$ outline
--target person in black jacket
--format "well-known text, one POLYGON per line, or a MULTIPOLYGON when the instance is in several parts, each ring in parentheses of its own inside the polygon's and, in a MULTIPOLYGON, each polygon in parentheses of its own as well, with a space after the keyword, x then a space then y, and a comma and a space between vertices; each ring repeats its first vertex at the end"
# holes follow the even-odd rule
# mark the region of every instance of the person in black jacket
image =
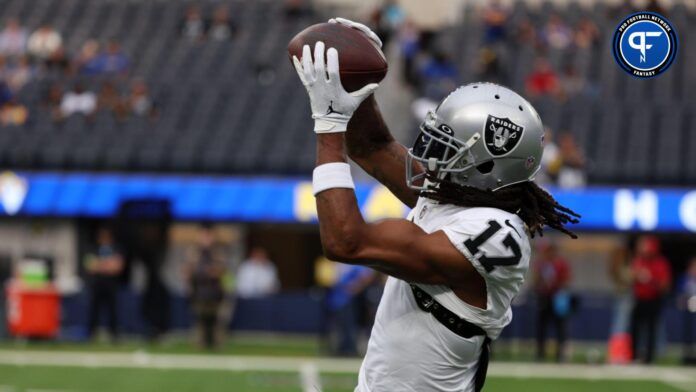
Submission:
POLYGON ((101 312, 105 310, 108 316, 108 328, 112 338, 116 340, 118 336, 117 297, 119 286, 119 278, 124 266, 123 258, 115 243, 112 231, 106 227, 101 227, 98 231, 95 251, 86 256, 86 270, 89 276, 91 297, 89 312, 88 337, 92 337, 98 325, 101 312))
POLYGON ((191 290, 190 301, 197 326, 201 336, 201 345, 207 349, 214 349, 219 343, 219 330, 221 308, 224 301, 225 293, 223 283, 223 279, 226 272, 226 267, 223 260, 215 250, 214 234, 211 228, 203 227, 200 233, 198 249, 192 261, 187 265, 186 272, 191 290))

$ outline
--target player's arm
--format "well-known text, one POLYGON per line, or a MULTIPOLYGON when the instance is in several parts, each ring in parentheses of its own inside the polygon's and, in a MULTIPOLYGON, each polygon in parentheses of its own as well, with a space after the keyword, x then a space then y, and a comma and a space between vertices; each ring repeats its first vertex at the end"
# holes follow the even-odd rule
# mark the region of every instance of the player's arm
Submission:
POLYGON ((428 234, 411 222, 402 219, 370 224, 364 221, 358 207, 349 167, 346 162, 345 134, 349 120, 362 101, 379 86, 372 84, 350 94, 341 86, 337 51, 331 47, 326 53, 327 64, 324 64, 324 44, 320 41, 315 45, 313 62, 309 45, 303 48, 302 60, 293 57, 293 62, 300 78, 308 92, 315 124, 314 130, 317 135, 317 164, 313 176, 313 188, 316 197, 321 236, 326 255, 332 259, 349 263, 368 265, 390 275, 415 282, 434 283, 465 282, 467 276, 473 276, 474 268, 452 244, 443 232, 428 234))
MULTIPOLYGON (((407 149, 393 138, 381 114, 377 103, 373 95, 365 100, 356 111, 348 124, 348 130, 346 134, 346 141, 348 156, 374 178, 388 188, 398 199, 411 208, 415 206, 418 197, 417 193, 408 187, 406 183, 406 163, 407 149)), ((416 161, 412 162, 414 174, 422 173, 423 167, 416 161)))
MULTIPOLYGON (((412 282, 432 284, 447 284, 454 288, 467 282, 477 274, 473 266, 452 244, 442 230, 429 234, 410 221, 402 219, 393 219, 372 223, 366 223, 361 215, 353 189, 332 188, 317 193, 316 199, 322 243, 326 256, 330 259, 347 263, 366 265, 389 275, 412 282)), ((346 154, 344 135, 339 133, 317 135, 317 166, 333 163, 344 163, 346 154)))
MULTIPOLYGON (((358 108, 348 124, 346 135, 346 143, 348 156, 369 174, 385 186, 398 198, 405 204, 411 208, 415 206, 418 196, 406 183, 405 167, 406 163, 407 149, 393 138, 382 116, 374 95, 370 95, 358 108)), ((365 25, 341 18, 336 18, 329 21, 331 23, 340 23, 361 31, 378 46, 382 46, 381 40, 365 25)), ((413 168, 414 174, 421 174, 423 170, 419 162, 413 161, 413 168)))

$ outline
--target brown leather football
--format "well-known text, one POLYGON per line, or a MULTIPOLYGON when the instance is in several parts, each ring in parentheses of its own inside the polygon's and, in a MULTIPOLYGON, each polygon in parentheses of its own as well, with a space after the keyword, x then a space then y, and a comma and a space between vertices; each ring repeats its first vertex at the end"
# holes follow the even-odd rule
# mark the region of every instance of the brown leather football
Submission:
POLYGON ((388 67, 385 57, 377 45, 360 31, 337 23, 321 23, 310 26, 296 35, 289 43, 288 50, 291 63, 293 55, 301 59, 303 45, 310 45, 313 54, 314 44, 318 41, 323 41, 327 49, 333 47, 338 51, 341 80, 343 87, 349 92, 357 90, 370 83, 379 83, 386 75, 388 67))

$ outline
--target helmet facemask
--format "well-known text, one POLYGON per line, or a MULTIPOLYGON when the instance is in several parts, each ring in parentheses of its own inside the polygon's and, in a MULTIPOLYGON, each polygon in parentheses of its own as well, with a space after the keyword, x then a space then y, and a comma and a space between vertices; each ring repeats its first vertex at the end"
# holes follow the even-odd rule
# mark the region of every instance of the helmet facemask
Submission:
POLYGON ((435 112, 429 111, 420 127, 421 131, 413 145, 408 151, 406 162, 407 185, 412 189, 420 191, 428 190, 428 184, 425 178, 428 174, 434 175, 441 180, 451 173, 461 173, 474 168, 475 160, 470 151, 471 147, 481 139, 480 134, 476 132, 468 141, 463 141, 455 137, 452 129, 446 124, 438 124, 438 118, 435 112), (413 160, 420 162, 426 171, 419 174, 413 174, 413 160), (415 184, 422 181, 422 185, 415 184))

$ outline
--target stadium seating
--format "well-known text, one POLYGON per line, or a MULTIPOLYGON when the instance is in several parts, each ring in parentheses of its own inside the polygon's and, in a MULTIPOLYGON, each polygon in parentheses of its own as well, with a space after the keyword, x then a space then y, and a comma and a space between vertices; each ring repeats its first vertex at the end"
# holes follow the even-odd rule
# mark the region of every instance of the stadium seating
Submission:
MULTIPOLYGON (((229 1, 232 18, 239 28, 238 36, 227 42, 191 42, 180 37, 178 27, 188 1, 0 0, 0 20, 15 16, 31 31, 47 21, 63 34, 68 53, 76 53, 85 41, 92 38, 102 41, 116 37, 131 60, 130 78, 119 82, 124 84, 136 77, 145 80, 161 113, 156 121, 135 117, 120 122, 107 113, 99 113, 91 120, 73 116, 59 124, 53 123, 41 100, 48 86, 57 82, 69 88, 75 80, 49 74, 30 82, 20 93, 20 98, 31 110, 27 126, 0 128, 0 166, 18 169, 196 172, 235 174, 309 174, 314 162, 313 138, 305 94, 287 61, 285 46, 291 37, 307 25, 327 18, 323 13, 288 18, 283 14, 283 2, 275 0, 229 1)), ((548 4, 531 10, 526 3, 516 3, 512 15, 512 24, 526 16, 540 27, 551 12, 558 12, 571 23, 584 14, 596 22, 604 39, 593 49, 565 53, 549 52, 549 60, 556 65, 570 61, 600 89, 596 98, 572 98, 566 101, 534 101, 546 123, 554 129, 574 132, 590 159, 590 183, 623 183, 686 184, 696 182, 696 161, 687 159, 696 152, 696 72, 696 39, 696 15, 678 3, 667 15, 678 28, 681 48, 674 67, 659 78, 629 84, 612 59, 608 41, 617 22, 601 4, 587 10, 574 3, 564 9, 548 4)), ((482 24, 472 8, 462 10, 464 23, 445 28, 438 40, 458 61, 464 81, 472 81, 476 74, 473 62, 482 41, 482 24)), ((505 61, 511 87, 521 92, 535 56, 532 50, 512 46, 506 49, 505 61)), ((85 81, 96 92, 102 80, 94 77, 85 81)), ((201 2, 206 13, 219 3, 201 2)))
MULTIPOLYGON (((238 25, 240 35, 228 42, 191 42, 179 37, 178 24, 188 3, 181 1, 130 2, 75 0, 11 1, 0 2, 0 18, 18 17, 30 31, 46 21, 62 32, 68 52, 75 53, 87 39, 117 39, 131 59, 131 78, 142 78, 147 82, 161 115, 154 121, 138 117, 117 121, 110 113, 100 112, 88 120, 75 115, 58 124, 52 123, 48 111, 39 104, 48 86, 57 82, 68 89, 75 79, 47 74, 24 87, 20 99, 30 107, 30 122, 24 127, 4 127, 0 132, 0 165, 17 169, 47 169, 251 173, 268 172, 284 174, 304 172, 311 167, 311 121, 308 117, 304 94, 287 60, 285 46, 293 34, 315 21, 307 17, 283 18, 281 1, 237 1, 229 3, 233 21, 238 25), (282 23, 265 24, 264 20, 271 17, 282 23)), ((96 93, 102 79, 93 77, 81 79, 96 93)), ((203 10, 212 9, 213 3, 202 3, 203 10)), ((121 87, 126 88, 129 79, 123 79, 121 87)))
MULTIPOLYGON (((693 114, 696 108, 696 42, 692 38, 696 24, 696 14, 679 1, 666 15, 677 28, 680 46, 677 59, 669 71, 654 79, 642 80, 638 83, 627 83, 630 77, 618 68, 611 54, 610 41, 616 25, 625 14, 610 10, 608 6, 599 2, 589 9, 572 2, 566 8, 547 2, 537 7, 530 7, 527 2, 516 2, 508 24, 513 28, 524 18, 529 18, 536 27, 543 26, 550 14, 557 13, 571 26, 582 17, 588 17, 599 27, 601 39, 596 46, 586 49, 548 50, 547 57, 557 69, 570 62, 597 90, 597 96, 576 96, 564 101, 541 99, 532 100, 545 124, 557 131, 573 133, 584 149, 589 160, 589 173, 590 183, 660 184, 664 185, 693 184, 696 180, 695 165, 689 162, 689 157, 694 154, 696 123, 693 114)), ((475 47, 481 47, 483 24, 473 5, 465 8, 464 23, 444 32, 457 38, 442 38, 443 48, 458 55, 460 70, 467 79, 475 75, 472 58, 476 57, 475 47)), ((518 91, 525 91, 525 77, 531 70, 535 57, 534 50, 527 47, 509 44, 495 48, 504 55, 510 87, 518 91)))

